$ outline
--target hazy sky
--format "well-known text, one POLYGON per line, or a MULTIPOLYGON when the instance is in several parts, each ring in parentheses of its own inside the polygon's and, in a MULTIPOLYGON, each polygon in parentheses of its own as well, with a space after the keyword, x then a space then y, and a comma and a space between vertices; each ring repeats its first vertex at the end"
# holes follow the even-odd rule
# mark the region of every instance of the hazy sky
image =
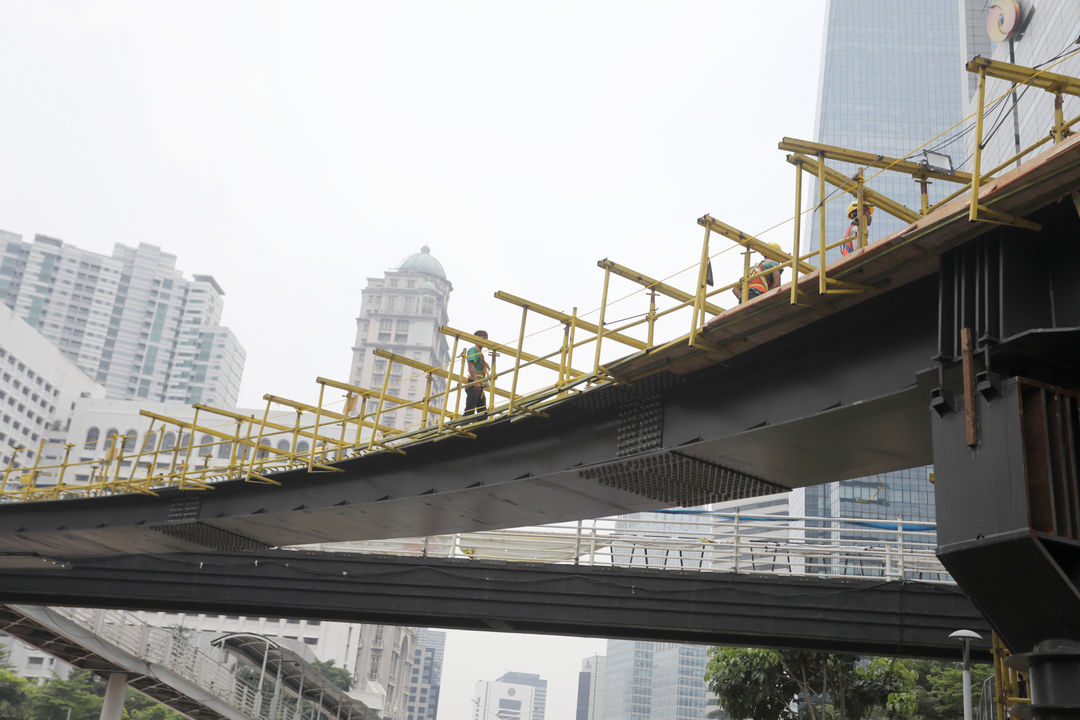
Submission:
MULTIPOLYGON (((521 311, 491 298, 499 289, 566 311, 597 306, 603 278, 595 262, 606 257, 658 278, 695 264, 703 235, 695 219, 707 213, 754 234, 791 217, 794 173, 775 146, 782 136, 812 136, 825 0, 617 2, 562 1, 422 2, 158 2, 2 0, 0 13, 0 228, 31 238, 38 232, 108 255, 114 244, 152 243, 177 256, 183 274, 212 273, 226 292, 225 324, 234 330, 248 353, 240 404, 257 404, 264 392, 313 401, 317 375, 347 379, 362 285, 428 244, 452 281, 451 324, 467 331, 485 325, 496 340, 515 337, 521 311)), ((580 659, 603 649, 602 641, 450 633, 439 720, 468 720, 473 683, 509 671, 538 672, 550 681, 548 720, 571 719, 580 659)), ((734 251, 714 262, 720 279, 739 276, 734 251)), ((766 237, 790 249, 790 223, 766 237)), ((626 315, 645 311, 645 295, 639 291, 626 315)), ((685 275, 670 282, 690 290, 693 282, 685 275)))

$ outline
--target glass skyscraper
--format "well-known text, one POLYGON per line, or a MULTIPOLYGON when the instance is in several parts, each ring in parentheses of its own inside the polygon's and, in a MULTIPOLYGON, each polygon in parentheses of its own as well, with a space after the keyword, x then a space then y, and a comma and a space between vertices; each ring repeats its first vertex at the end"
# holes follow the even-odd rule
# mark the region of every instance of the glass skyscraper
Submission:
MULTIPOLYGON (((923 161, 922 147, 950 156, 954 170, 969 169, 968 147, 962 129, 964 114, 965 51, 984 52, 990 42, 974 36, 962 43, 961 5, 940 0, 915 0, 903 3, 868 3, 861 0, 828 0, 815 137, 816 142, 887 156, 923 161)), ((795 516, 865 518, 933 522, 936 518, 930 468, 924 467, 796 490, 792 492, 790 513, 795 516)), ((867 186, 917 211, 920 206, 920 187, 909 175, 866 169, 867 186)), ((826 206, 827 239, 831 244, 842 237, 850 221, 845 214, 852 195, 844 192, 826 206)), ((871 243, 904 227, 906 223, 877 210, 868 234, 871 243)), ((957 189, 947 182, 937 182, 928 189, 931 204, 957 189)), ((816 211, 808 229, 811 247, 817 247, 819 221, 816 211)), ((831 162, 827 163, 850 177, 859 169, 853 165, 831 162)))
MULTIPOLYGON (((960 39, 960 19, 957 5, 946 0, 911 0, 901 3, 858 0, 828 0, 815 132, 817 142, 884 156, 922 160, 921 147, 943 132, 947 134, 926 146, 951 157, 954 170, 963 168, 968 150, 962 139, 944 144, 956 131, 946 132, 963 118, 961 83, 965 74, 960 39)), ((920 208, 919 186, 910 176, 887 171, 871 178, 877 170, 871 167, 864 172, 869 187, 913 209, 920 208)), ((826 186, 827 197, 837 197, 826 205, 827 245, 842 238, 849 224, 845 211, 853 195, 826 186)), ((877 210, 869 232, 870 243, 903 228, 906 223, 877 210)), ((931 204, 956 189, 949 183, 937 182, 928 188, 931 204)), ((816 211, 808 221, 809 247, 818 248, 819 218, 816 211)), ((859 169, 854 165, 830 161, 826 164, 850 177, 859 169)), ((817 202, 816 182, 812 182, 812 204, 817 202)), ((840 256, 838 247, 830 253, 830 261, 840 256)))
POLYGON ((603 680, 603 713, 597 720, 699 720, 705 716, 712 699, 704 680, 708 647, 703 645, 694 645, 624 640, 608 640, 603 680))

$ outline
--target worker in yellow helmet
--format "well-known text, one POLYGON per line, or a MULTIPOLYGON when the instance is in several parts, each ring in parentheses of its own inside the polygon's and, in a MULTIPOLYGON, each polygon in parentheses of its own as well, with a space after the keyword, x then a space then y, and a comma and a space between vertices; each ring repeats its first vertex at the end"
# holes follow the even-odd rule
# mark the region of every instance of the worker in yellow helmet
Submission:
MULTIPOLYGON (((858 200, 851 202, 848 207, 847 215, 851 219, 851 223, 844 237, 844 242, 841 247, 841 251, 843 256, 853 253, 859 234, 858 200)), ((871 223, 874 210, 874 206, 870 203, 864 200, 863 205, 863 216, 865 219, 865 225, 868 229, 871 223)))
MULTIPOLYGON (((747 282, 747 299, 752 299, 781 285, 783 268, 778 267, 780 263, 767 257, 751 266, 747 282), (771 272, 767 272, 773 268, 777 268, 771 272)), ((742 282, 733 288, 733 292, 741 304, 742 300, 742 282)), ((778 243, 769 243, 770 246, 781 252, 784 252, 778 243)))

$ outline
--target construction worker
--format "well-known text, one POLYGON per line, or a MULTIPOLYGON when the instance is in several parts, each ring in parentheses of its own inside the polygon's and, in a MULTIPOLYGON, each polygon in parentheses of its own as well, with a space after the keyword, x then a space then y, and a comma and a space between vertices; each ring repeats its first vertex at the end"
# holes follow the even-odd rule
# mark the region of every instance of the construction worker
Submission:
MULTIPOLYGON (((851 223, 844 237, 844 242, 841 248, 842 255, 845 256, 852 253, 858 240, 859 234, 858 201, 856 200, 850 203, 847 213, 851 223)), ((863 216, 865 220, 865 226, 869 228, 874 210, 874 206, 868 202, 864 200, 863 207, 863 216)))
MULTIPOLYGON (((465 389, 466 401, 464 415, 486 412, 486 399, 484 393, 488 375, 488 365, 484 357, 482 348, 477 345, 473 345, 465 352, 465 360, 468 383, 465 389)), ((484 339, 488 339, 488 333, 484 330, 478 330, 473 334, 484 339)))
MULTIPOLYGON (((770 272, 766 272, 779 266, 779 262, 767 258, 763 259, 750 267, 749 279, 747 283, 747 299, 752 299, 781 285, 783 268, 779 268, 770 272)), ((737 299, 742 302, 742 283, 732 289, 737 299)), ((783 252, 781 246, 777 243, 768 243, 778 251, 783 252)))

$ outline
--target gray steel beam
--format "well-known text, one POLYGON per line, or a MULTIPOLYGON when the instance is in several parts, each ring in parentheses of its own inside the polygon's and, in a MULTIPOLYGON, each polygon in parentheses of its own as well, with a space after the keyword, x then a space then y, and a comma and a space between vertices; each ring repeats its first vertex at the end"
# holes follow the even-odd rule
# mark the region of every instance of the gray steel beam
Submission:
MULTIPOLYGON (((818 649, 863 654, 918 656, 954 660, 959 650, 947 634, 960 627, 976 629, 989 639, 989 627, 960 589, 949 585, 812 576, 777 576, 390 557, 369 555, 276 550, 263 552, 81 558, 65 570, 0 570, 0 602, 109 607, 163 611, 206 612, 514 632, 766 647, 818 649)), ((985 660, 989 647, 983 643, 976 650, 985 660)))
POLYGON ((86 555, 252 549, 305 543, 417 536, 541 524, 757 496, 798 486, 927 464, 930 457, 929 423, 924 403, 928 390, 917 383, 917 373, 929 366, 935 343, 936 286, 932 277, 862 303, 858 313, 832 315, 724 365, 685 376, 665 374, 630 385, 593 390, 550 409, 550 417, 497 423, 477 429, 477 439, 450 439, 410 448, 405 456, 386 453, 344 461, 342 474, 309 475, 299 471, 276 476, 282 486, 224 482, 208 492, 168 492, 159 497, 125 496, 0 506, 0 553, 35 553, 56 558, 86 555), (620 412, 643 405, 654 408, 658 418, 651 436, 620 412))

